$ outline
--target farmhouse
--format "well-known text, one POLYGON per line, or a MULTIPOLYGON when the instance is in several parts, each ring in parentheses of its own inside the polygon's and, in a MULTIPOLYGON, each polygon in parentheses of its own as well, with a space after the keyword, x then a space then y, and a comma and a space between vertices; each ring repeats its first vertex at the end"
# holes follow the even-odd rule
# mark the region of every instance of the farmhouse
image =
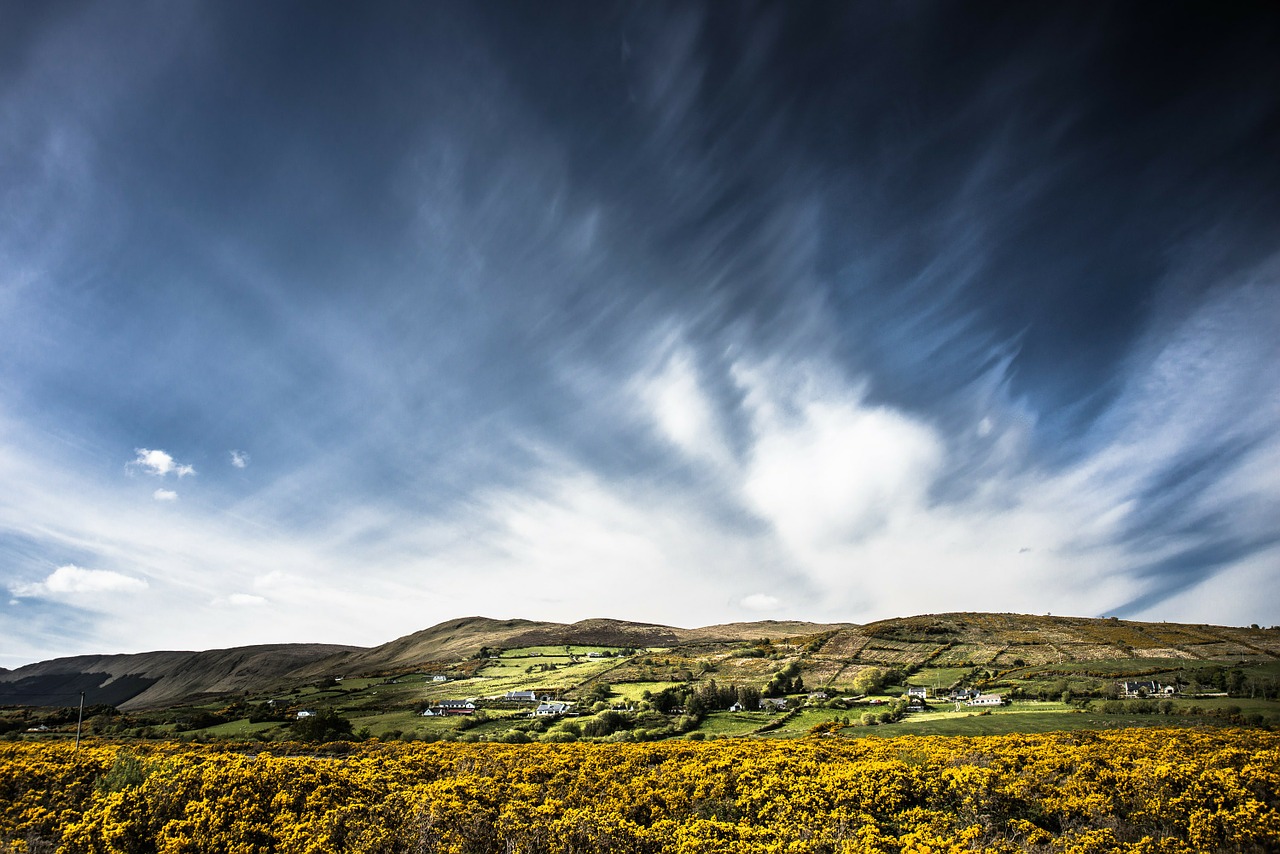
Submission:
POLYGON ((966 705, 971 706, 998 706, 1003 704, 1002 696, 998 694, 981 694, 968 701, 966 705))
POLYGON ((767 711, 785 711, 787 707, 787 701, 782 698, 762 698, 759 705, 760 710, 767 711))
POLYGON ((443 700, 435 708, 436 715, 469 715, 475 713, 476 705, 472 700, 443 700))
POLYGON ((908 698, 917 698, 921 700, 927 699, 928 688, 921 686, 908 686, 907 693, 908 698))
POLYGON ((523 702, 528 702, 533 703, 538 702, 539 699, 535 691, 529 690, 524 690, 522 691, 508 691, 505 696, 506 701, 523 702))
POLYGON ((1129 698, 1150 697, 1161 695, 1173 696, 1176 692, 1176 688, 1172 685, 1162 686, 1158 681, 1150 680, 1149 681, 1125 682, 1120 683, 1120 688, 1122 695, 1129 698))
POLYGON ((316 716, 317 713, 313 710, 305 710, 305 709, 297 712, 296 718, 300 719, 304 719, 316 716))
POLYGON ((447 682, 448 680, 448 676, 438 674, 431 677, 431 681, 436 683, 447 682))
POLYGON ((534 716, 548 716, 561 715, 567 713, 571 704, 564 702, 543 702, 538 705, 534 712, 534 716))

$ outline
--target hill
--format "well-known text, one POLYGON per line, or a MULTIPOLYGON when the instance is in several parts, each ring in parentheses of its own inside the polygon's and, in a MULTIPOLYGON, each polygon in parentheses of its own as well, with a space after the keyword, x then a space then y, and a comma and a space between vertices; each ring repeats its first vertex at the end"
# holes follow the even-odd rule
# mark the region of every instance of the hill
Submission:
MULTIPOLYGON (((1035 679, 1066 673, 1090 673, 1099 678, 1161 671, 1201 662, 1268 663, 1280 661, 1280 630, 1010 614, 950 613, 891 619, 863 625, 767 621, 726 624, 690 629, 609 619, 590 619, 570 624, 470 617, 451 620, 372 648, 326 645, 268 645, 199 652, 169 652, 65 658, 0 672, 0 705, 73 705, 84 690, 90 702, 127 710, 166 707, 246 694, 276 694, 328 677, 392 677, 410 673, 451 672, 473 676, 479 670, 499 672, 484 662, 499 650, 578 648, 632 649, 648 653, 620 660, 590 677, 580 668, 556 681, 558 691, 585 691, 594 683, 690 683, 717 677, 721 682, 762 685, 784 666, 801 673, 810 687, 847 686, 859 670, 875 665, 910 673, 924 670, 940 680, 979 669, 990 678, 1035 679)), ((521 659, 530 672, 537 661, 521 659)))
POLYGON ((312 662, 355 651, 353 647, 322 644, 287 644, 251 646, 199 652, 183 651, 162 651, 134 654, 68 657, 34 664, 0 673, 0 705, 68 706, 78 703, 79 692, 85 692, 89 703, 116 706, 122 709, 164 707, 200 697, 266 689, 290 678, 312 662))

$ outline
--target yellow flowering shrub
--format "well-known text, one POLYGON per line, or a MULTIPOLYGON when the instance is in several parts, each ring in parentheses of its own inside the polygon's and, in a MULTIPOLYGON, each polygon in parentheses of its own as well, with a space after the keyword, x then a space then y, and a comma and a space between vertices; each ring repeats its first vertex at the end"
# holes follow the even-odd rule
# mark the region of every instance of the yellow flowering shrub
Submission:
POLYGON ((676 741, 642 744, 360 744, 332 756, 297 745, 221 747, 92 743, 76 751, 64 744, 14 743, 0 745, 0 853, 54 845, 64 854, 392 854, 590 854, 594 852, 770 852, 774 854, 936 854, 979 851, 1072 854, 1127 851, 1172 854, 1213 851, 1263 852, 1280 850, 1280 735, 1252 730, 1133 730, 960 738, 845 739, 676 741))

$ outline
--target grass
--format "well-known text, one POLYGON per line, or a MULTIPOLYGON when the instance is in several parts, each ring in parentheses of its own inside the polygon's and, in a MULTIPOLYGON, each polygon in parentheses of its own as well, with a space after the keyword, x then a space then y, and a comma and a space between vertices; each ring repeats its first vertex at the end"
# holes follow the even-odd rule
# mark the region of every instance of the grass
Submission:
POLYGON ((642 694, 646 691, 656 694, 668 688, 680 686, 682 682, 666 681, 640 681, 642 682, 610 683, 612 691, 611 700, 618 699, 633 701, 638 701, 642 698, 642 694))
POLYGON ((600 646, 581 646, 571 645, 566 648, 565 646, 546 645, 542 646, 523 647, 504 651, 499 656, 500 660, 546 657, 558 657, 567 659, 571 655, 583 657, 592 652, 608 652, 613 653, 619 650, 619 647, 600 646))
POLYGON ((1092 713, 1035 712, 1016 714, 994 712, 990 715, 981 716, 975 713, 958 717, 912 720, 874 727, 861 727, 842 730, 841 735, 888 737, 907 734, 926 735, 984 735, 1106 729, 1130 727, 1185 726, 1223 722, 1192 717, 1148 715, 1107 715, 1092 713))
POLYGON ((776 716, 763 712, 713 712, 706 716, 697 731, 709 736, 744 736, 750 734, 776 716))
POLYGON ((945 690, 961 679, 969 675, 973 668, 967 667, 939 667, 937 668, 924 668, 906 679, 907 684, 913 686, 920 686, 932 688, 938 686, 945 690))

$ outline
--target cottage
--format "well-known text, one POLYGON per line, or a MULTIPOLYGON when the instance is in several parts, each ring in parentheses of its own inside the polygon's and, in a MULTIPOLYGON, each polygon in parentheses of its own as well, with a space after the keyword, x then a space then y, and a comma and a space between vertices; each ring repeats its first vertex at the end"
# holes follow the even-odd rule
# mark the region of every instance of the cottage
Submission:
POLYGON ((526 690, 522 691, 508 691, 504 698, 508 701, 536 703, 539 699, 537 693, 531 690, 526 690))
POLYGON ((917 698, 921 700, 927 699, 928 688, 921 686, 908 686, 907 693, 908 699, 917 698))
POLYGON ((1162 695, 1171 696, 1176 693, 1176 687, 1172 685, 1162 686, 1159 682, 1152 680, 1147 681, 1125 682, 1120 683, 1121 694, 1128 698, 1151 697, 1162 695))
POLYGON ((997 706, 1002 705, 1003 701, 1002 696, 998 694, 981 694, 968 701, 966 705, 971 706, 997 706))
POLYGON ((562 715, 568 712, 571 704, 564 702, 541 702, 534 712, 534 716, 549 716, 562 715))
POLYGON ((299 710, 296 715, 297 719, 304 719, 316 716, 317 713, 313 710, 299 710))
POLYGON ((448 681, 448 676, 436 674, 431 677, 431 681, 435 683, 440 683, 448 681))
POLYGON ((474 713, 476 708, 474 701, 469 700, 445 700, 436 705, 437 714, 452 715, 469 715, 474 713))
POLYGON ((815 691, 808 694, 808 699, 813 700, 825 701, 830 698, 825 691, 815 691))
POLYGON ((783 698, 762 698, 759 705, 760 710, 767 711, 785 711, 787 707, 787 701, 783 698))

